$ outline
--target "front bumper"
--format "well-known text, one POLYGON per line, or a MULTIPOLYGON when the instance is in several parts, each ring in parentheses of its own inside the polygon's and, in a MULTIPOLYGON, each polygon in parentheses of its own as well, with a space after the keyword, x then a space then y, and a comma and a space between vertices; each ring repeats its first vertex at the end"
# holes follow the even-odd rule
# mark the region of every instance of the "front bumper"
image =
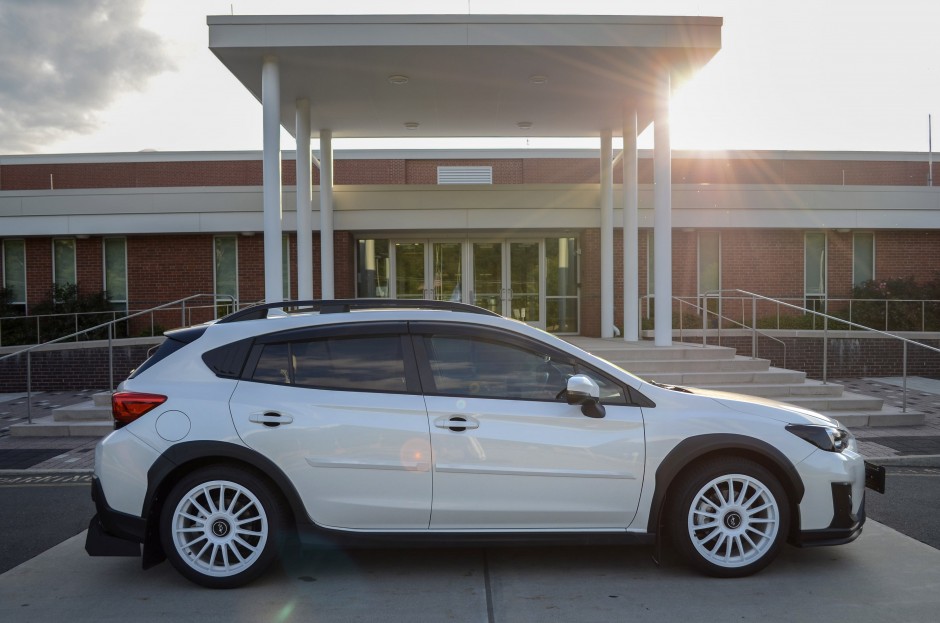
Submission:
POLYGON ((847 483, 831 483, 832 493, 833 515, 832 521, 828 527, 820 530, 805 530, 800 533, 794 544, 800 547, 824 546, 845 544, 855 540, 861 533, 866 517, 865 509, 864 488, 862 492, 862 499, 856 513, 852 513, 853 505, 852 485, 847 483))
POLYGON ((146 531, 146 521, 142 518, 115 511, 109 506, 98 478, 93 476, 92 487, 92 497, 97 511, 89 525, 85 546, 86 552, 92 556, 141 556, 140 544, 144 542, 146 531))

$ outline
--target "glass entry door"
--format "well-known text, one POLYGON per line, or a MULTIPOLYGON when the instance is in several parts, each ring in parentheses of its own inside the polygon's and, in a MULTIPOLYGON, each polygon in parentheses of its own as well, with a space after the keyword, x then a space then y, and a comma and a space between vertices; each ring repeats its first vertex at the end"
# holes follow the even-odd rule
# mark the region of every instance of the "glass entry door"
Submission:
POLYGON ((481 241, 472 243, 472 303, 508 317, 544 328, 544 319, 542 311, 542 279, 543 253, 541 240, 525 241, 481 241))
POLYGON ((463 289, 464 246, 462 242, 440 241, 442 242, 419 241, 415 242, 394 242, 395 289, 391 296, 401 299, 428 299, 460 302, 464 300, 463 289))

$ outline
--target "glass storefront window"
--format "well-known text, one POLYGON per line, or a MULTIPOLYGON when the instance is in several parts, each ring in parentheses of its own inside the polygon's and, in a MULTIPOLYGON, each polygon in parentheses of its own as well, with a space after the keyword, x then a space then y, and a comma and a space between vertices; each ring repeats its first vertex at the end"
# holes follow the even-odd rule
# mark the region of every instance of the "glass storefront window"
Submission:
POLYGON ((576 238, 571 237, 545 238, 545 251, 546 271, 545 280, 546 302, 546 330, 559 333, 577 333, 579 329, 578 322, 578 287, 576 238))

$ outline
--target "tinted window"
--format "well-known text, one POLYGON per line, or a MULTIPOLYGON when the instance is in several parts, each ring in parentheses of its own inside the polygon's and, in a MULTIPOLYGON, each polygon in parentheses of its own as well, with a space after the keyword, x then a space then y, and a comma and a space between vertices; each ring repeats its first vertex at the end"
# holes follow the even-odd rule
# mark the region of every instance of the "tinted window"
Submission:
POLYGON ((555 401, 559 392, 565 388, 567 378, 575 373, 573 364, 554 360, 550 356, 523 349, 513 345, 466 336, 433 336, 426 339, 429 361, 437 393, 472 397, 555 401))
POLYGON ((252 377, 254 381, 291 384, 310 388, 364 391, 403 392, 407 389, 406 376, 401 337, 395 336, 378 336, 331 338, 292 342, 288 344, 266 344, 263 349, 252 377))

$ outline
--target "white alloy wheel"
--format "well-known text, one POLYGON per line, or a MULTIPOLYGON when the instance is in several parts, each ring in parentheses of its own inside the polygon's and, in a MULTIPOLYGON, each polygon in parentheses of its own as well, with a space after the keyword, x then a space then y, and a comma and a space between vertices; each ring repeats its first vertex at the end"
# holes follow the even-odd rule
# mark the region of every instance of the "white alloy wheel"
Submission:
POLYGON ((263 483, 252 474, 237 468, 216 467, 194 473, 180 481, 171 493, 164 508, 161 524, 161 542, 174 567, 192 581, 212 588, 229 588, 242 585, 261 574, 269 565, 275 554, 273 543, 275 528, 280 523, 278 506, 263 483))
POLYGON ((739 577, 756 572, 771 562, 784 542, 789 528, 789 504, 785 493, 775 477, 762 466, 747 460, 725 459, 704 464, 680 484, 678 502, 672 518, 673 537, 678 549, 690 563, 709 574, 721 577, 739 577))

